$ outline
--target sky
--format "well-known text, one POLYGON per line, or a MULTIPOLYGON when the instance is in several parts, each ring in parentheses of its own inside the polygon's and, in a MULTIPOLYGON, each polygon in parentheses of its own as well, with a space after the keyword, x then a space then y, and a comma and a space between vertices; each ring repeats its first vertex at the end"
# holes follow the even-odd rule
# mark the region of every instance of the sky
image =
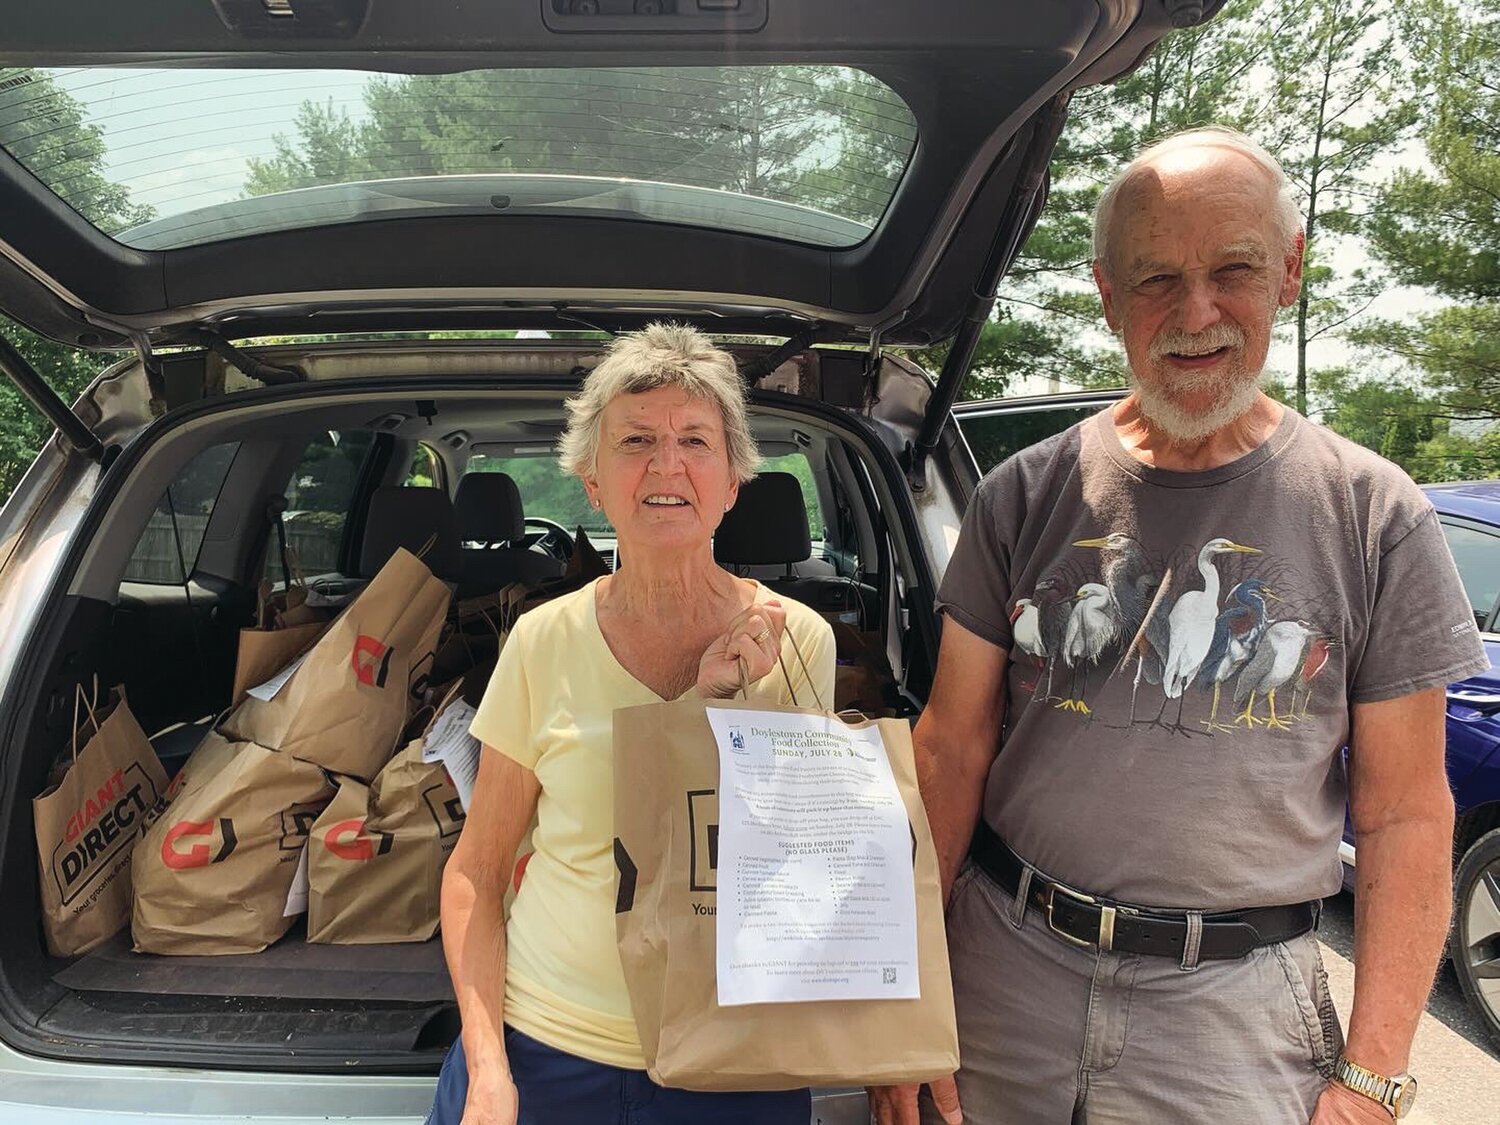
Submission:
POLYGON ((152 206, 160 217, 239 198, 251 158, 269 158, 275 154, 274 135, 295 136, 294 118, 304 99, 331 102, 357 120, 364 116, 362 90, 370 75, 364 72, 148 70, 102 69, 54 70, 55 81, 86 107, 90 121, 103 127, 107 148, 104 173, 114 181, 128 185, 134 202, 152 206))

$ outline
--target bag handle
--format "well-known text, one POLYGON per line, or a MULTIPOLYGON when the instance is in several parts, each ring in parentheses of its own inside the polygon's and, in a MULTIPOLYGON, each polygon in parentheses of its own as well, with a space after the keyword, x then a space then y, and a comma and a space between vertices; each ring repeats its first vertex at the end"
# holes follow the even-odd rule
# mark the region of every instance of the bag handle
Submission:
MULTIPOLYGON (((789 626, 784 632, 785 637, 791 641, 792 647, 802 671, 803 679, 812 693, 818 710, 825 710, 826 708, 797 641, 794 633, 789 626)), ((795 705, 801 705, 798 701, 782 656, 778 652, 778 661, 795 705)))
POLYGON ((97 673, 94 673, 92 679, 92 698, 85 693, 83 683, 75 684, 75 692, 71 741, 73 763, 76 765, 78 754, 79 706, 80 701, 86 709, 91 728, 96 735, 100 727, 97 718, 98 694, 99 686, 97 673))
MULTIPOLYGON (((802 671, 803 679, 811 691, 818 710, 826 709, 793 631, 789 627, 784 630, 784 637, 790 641, 802 671)), ((778 651, 777 661, 794 706, 802 706, 792 682, 782 653, 778 651)), ((748 689, 747 668, 743 656, 736 659, 740 682, 740 695, 748 701, 748 689)))
POLYGON ((422 735, 424 739, 431 730, 438 717, 457 699, 461 698, 464 684, 462 676, 452 684, 439 702, 435 705, 428 705, 434 712, 423 729, 422 735))

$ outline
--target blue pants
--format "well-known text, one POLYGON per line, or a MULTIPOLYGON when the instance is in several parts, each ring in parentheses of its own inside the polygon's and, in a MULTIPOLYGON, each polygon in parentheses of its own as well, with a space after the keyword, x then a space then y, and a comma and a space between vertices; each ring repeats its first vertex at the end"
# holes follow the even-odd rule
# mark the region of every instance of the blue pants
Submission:
MULTIPOLYGON (((545 1045, 507 1026, 504 1032, 504 1043, 519 1097, 518 1125, 802 1125, 811 1121, 811 1099, 809 1090, 739 1093, 706 1093, 664 1088, 651 1081, 645 1072, 609 1066, 573 1056, 545 1045)), ((454 1042, 444 1062, 426 1125, 460 1125, 469 1082, 461 1038, 454 1042)))

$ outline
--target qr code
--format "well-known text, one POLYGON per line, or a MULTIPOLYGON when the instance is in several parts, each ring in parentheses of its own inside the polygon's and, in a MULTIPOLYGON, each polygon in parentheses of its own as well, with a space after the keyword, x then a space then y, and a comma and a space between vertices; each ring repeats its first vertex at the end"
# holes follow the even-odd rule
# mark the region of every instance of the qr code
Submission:
POLYGON ((882 969, 883 979, 883 984, 889 985, 897 983, 897 970, 893 967, 886 967, 882 969))

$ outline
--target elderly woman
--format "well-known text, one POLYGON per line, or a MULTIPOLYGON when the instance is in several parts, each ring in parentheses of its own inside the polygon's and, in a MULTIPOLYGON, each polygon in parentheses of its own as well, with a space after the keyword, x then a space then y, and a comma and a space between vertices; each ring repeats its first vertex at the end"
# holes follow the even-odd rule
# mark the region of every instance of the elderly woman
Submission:
POLYGON ((710 538, 759 460, 747 423, 745 391, 732 358, 689 327, 655 325, 616 340, 569 406, 561 460, 617 531, 621 570, 523 615, 510 636, 471 729, 486 746, 464 832, 447 866, 442 893, 442 934, 462 1018, 462 1035, 445 1062, 430 1122, 472 1125, 672 1125, 702 1122, 807 1125, 809 1092, 692 1093, 658 1086, 648 1078, 615 942, 612 715, 615 709, 688 697, 725 698, 738 692, 743 661, 752 698, 781 705, 833 695, 834 647, 831 628, 816 612, 716 566, 710 538), (519 846, 535 818, 532 852, 507 924, 502 904, 519 846), (787 630, 807 663, 786 655, 790 681, 774 670, 787 630))

